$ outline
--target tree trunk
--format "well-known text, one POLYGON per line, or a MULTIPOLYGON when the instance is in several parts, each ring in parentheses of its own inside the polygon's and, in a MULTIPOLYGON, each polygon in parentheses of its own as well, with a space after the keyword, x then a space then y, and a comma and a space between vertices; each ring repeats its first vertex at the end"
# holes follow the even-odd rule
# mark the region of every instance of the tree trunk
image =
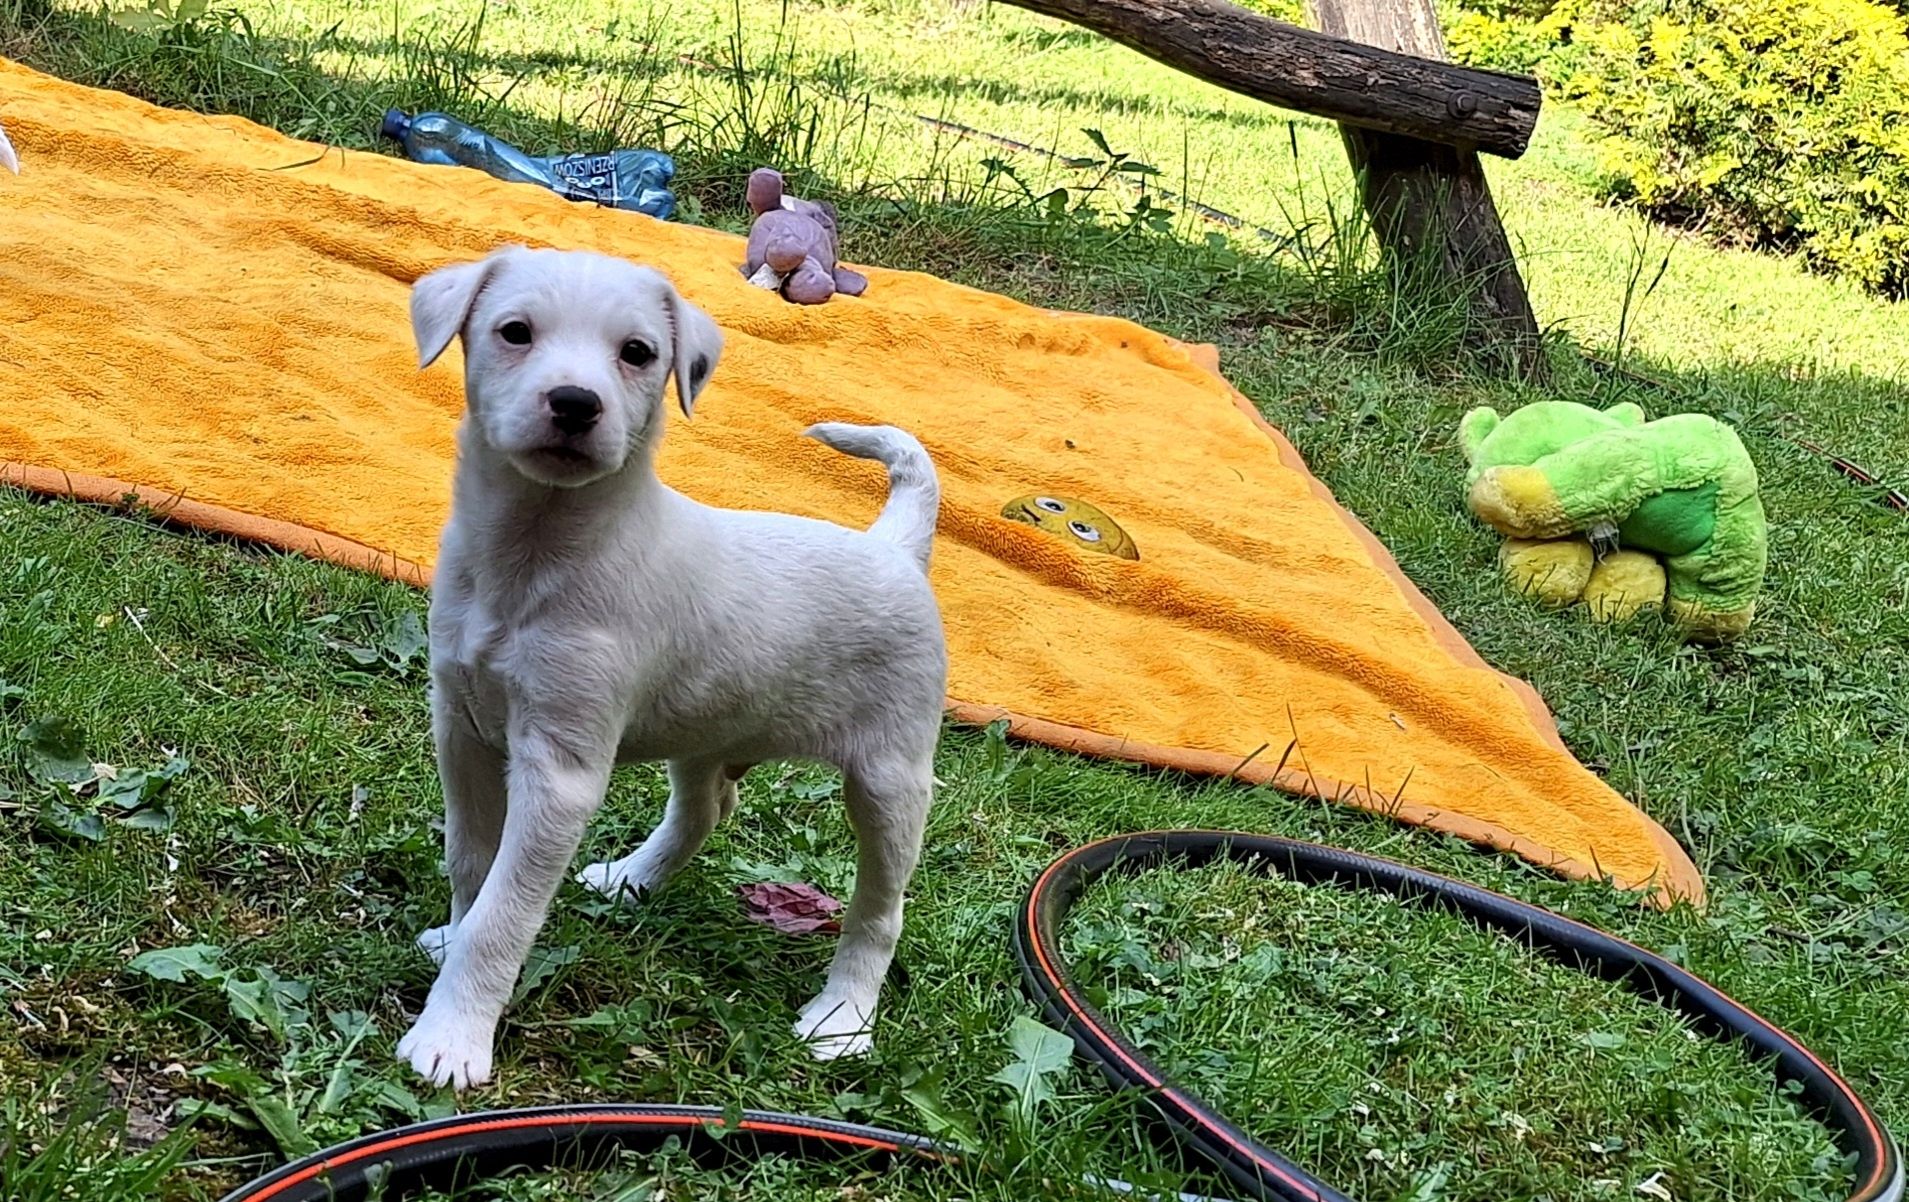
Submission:
MULTIPOLYGON (((1544 371, 1540 331, 1476 152, 1341 122, 1341 130, 1380 248, 1399 271, 1435 273, 1434 286, 1457 287, 1468 293, 1476 343, 1503 355, 1523 374, 1534 379, 1544 371)), ((1430 60, 1442 60, 1446 53, 1432 0, 1310 0, 1314 19, 1323 33, 1430 60)))

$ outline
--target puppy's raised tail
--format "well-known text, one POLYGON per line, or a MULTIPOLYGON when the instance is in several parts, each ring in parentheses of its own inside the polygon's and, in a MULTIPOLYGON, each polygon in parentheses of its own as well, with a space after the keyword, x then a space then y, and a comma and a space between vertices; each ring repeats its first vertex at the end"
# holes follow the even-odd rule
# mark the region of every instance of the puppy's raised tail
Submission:
POLYGON ((932 461, 917 438, 894 426, 867 426, 839 423, 823 423, 811 427, 806 434, 845 454, 882 463, 888 469, 891 491, 885 506, 868 533, 895 543, 911 552, 925 569, 929 561, 938 513, 940 494, 938 480, 932 461))

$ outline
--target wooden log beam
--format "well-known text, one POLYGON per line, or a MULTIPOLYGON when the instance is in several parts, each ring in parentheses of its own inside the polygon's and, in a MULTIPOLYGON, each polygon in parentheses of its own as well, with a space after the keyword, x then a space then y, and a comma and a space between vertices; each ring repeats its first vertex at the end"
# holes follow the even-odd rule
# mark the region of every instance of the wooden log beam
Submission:
POLYGON ((1220 0, 1003 0, 1014 6, 1083 26, 1169 66, 1232 91, 1280 106, 1366 129, 1515 158, 1525 152, 1542 104, 1539 85, 1529 78, 1451 65, 1286 24, 1220 0))
MULTIPOLYGON (((1432 272, 1440 286, 1455 288, 1468 297, 1474 344, 1504 358, 1526 378, 1538 379, 1545 371, 1540 330, 1477 153, 1342 123, 1342 133, 1380 249, 1403 273, 1432 272)), ((1432 60, 1446 55, 1433 0, 1310 0, 1310 15, 1324 33, 1432 60)))

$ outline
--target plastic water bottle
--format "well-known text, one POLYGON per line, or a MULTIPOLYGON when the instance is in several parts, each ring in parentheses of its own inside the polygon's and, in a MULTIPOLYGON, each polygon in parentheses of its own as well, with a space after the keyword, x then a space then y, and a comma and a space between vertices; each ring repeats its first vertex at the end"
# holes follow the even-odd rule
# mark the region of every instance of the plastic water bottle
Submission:
POLYGON ((608 153, 534 157, 476 128, 443 113, 427 112, 411 116, 393 108, 384 115, 380 134, 400 143, 413 161, 438 165, 458 165, 476 168, 505 181, 541 185, 569 199, 640 212, 665 220, 673 214, 676 199, 667 186, 676 170, 669 155, 653 150, 621 150, 608 153))

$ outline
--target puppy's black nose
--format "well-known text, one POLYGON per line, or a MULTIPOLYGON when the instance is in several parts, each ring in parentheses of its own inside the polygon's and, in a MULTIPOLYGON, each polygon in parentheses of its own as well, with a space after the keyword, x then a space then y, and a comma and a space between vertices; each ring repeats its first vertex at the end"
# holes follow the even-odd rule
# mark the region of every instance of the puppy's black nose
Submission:
POLYGON ((566 385, 551 389, 546 399, 552 415, 553 424, 565 435, 580 435, 589 431, 596 423, 602 411, 602 403, 597 393, 585 388, 566 385))

